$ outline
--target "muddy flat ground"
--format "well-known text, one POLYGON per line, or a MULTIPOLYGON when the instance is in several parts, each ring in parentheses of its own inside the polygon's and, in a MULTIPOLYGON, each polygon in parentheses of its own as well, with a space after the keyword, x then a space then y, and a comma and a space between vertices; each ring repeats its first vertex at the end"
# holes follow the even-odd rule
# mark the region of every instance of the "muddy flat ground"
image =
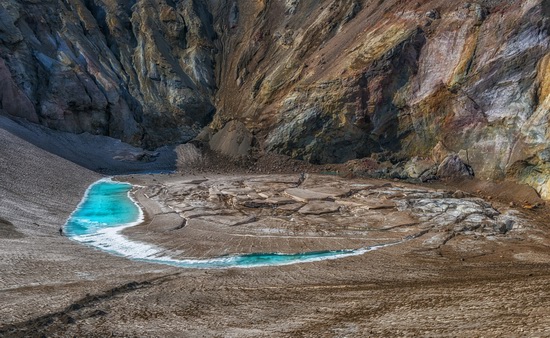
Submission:
MULTIPOLYGON (((410 336, 550 336, 550 269, 549 239, 544 208, 534 209, 487 200, 451 189, 420 187, 398 182, 342 179, 330 176, 289 174, 285 175, 136 175, 119 178, 140 185, 133 194, 146 212, 146 222, 125 232, 129 238, 162 246, 172 256, 206 258, 226 254, 253 252, 297 252, 358 247, 379 243, 399 243, 359 256, 309 263, 274 267, 198 270, 138 262, 115 256, 84 246, 58 234, 57 230, 79 201, 85 187, 75 187, 69 192, 51 192, 54 201, 60 193, 72 197, 53 215, 38 226, 32 224, 33 213, 41 212, 38 201, 25 202, 15 193, 4 195, 25 205, 27 210, 8 209, 4 214, 19 215, 16 221, 4 220, 11 224, 10 234, 0 238, 0 336, 72 336, 303 337, 410 336)), ((76 180, 95 180, 95 175, 85 176, 83 171, 76 180)))
POLYGON ((225 254, 268 251, 293 252, 354 248, 383 243, 398 244, 361 255, 342 259, 275 267, 206 270, 186 269, 134 261, 87 247, 57 233, 81 199, 87 187, 102 176, 48 153, 1 129, 2 153, 0 165, 0 337, 107 337, 112 336, 263 337, 443 336, 548 336, 550 324, 548 208, 537 206, 533 196, 517 187, 491 185, 468 182, 450 187, 444 184, 421 187, 393 181, 354 180, 313 174, 302 177, 299 173, 270 175, 246 174, 187 174, 129 176, 121 178, 139 185, 133 193, 147 215, 144 223, 125 232, 129 239, 160 245, 175 257, 207 258, 225 254))

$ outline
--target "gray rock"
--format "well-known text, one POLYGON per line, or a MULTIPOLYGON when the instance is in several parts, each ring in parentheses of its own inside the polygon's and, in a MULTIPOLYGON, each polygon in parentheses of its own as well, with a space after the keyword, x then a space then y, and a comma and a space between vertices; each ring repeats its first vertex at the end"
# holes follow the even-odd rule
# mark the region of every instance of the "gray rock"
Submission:
POLYGON ((427 12, 426 12, 425 16, 428 18, 433 20, 440 19, 440 15, 438 11, 434 9, 427 12))
MULTIPOLYGON (((421 159, 417 157, 413 157, 410 161, 406 163, 404 169, 407 175, 411 178, 420 178, 424 174, 428 172, 434 172, 435 163, 431 160, 427 159, 421 159)), ((426 175, 430 175, 429 173, 426 175)))
POLYGON ((185 2, 173 7, 168 2, 160 1, 153 10, 149 2, 74 1, 69 8, 61 1, 34 1, 23 5, 17 0, 6 0, 0 6, 0 107, 0 114, 22 117, 53 129, 74 133, 88 133, 115 137, 131 144, 151 148, 190 140, 211 120, 214 109, 209 97, 215 85, 213 64, 214 54, 212 28, 205 28, 210 22, 205 4, 185 2))
POLYGON ((433 166, 435 167, 432 167, 428 170, 423 173, 419 178, 420 181, 422 182, 426 182, 433 181, 438 179, 437 174, 437 167, 433 166))
MULTIPOLYGON (((0 114, 22 117, 60 131, 107 135, 147 150, 164 144, 188 142, 207 125, 218 131, 229 121, 243 121, 262 149, 317 163, 339 163, 380 154, 392 161, 427 155, 438 142, 450 151, 468 150, 465 160, 481 178, 505 178, 509 166, 540 156, 541 166, 550 161, 548 142, 548 47, 550 40, 545 3, 537 0, 500 9, 497 1, 468 2, 442 6, 439 1, 404 1, 398 12, 389 0, 370 7, 363 1, 311 1, 285 0, 275 7, 264 1, 176 1, 54 0, 42 1, 4 0, 0 6, 0 56, 6 67, 0 70, 0 114), (426 30, 418 29, 424 20, 433 24, 426 30), (358 31, 364 32, 365 38, 357 38, 358 31)), ((534 170, 525 181, 541 192, 550 175, 535 176, 534 170)), ((414 173, 421 180, 431 180, 433 175, 414 173)), ((398 172, 392 172, 394 178, 405 178, 398 172)), ((200 139, 209 141, 209 132, 200 139)))
POLYGON ((239 20, 239 10, 238 5, 236 1, 235 0, 231 6, 231 7, 229 15, 229 23, 231 28, 236 28, 238 24, 239 20))
POLYGON ((219 131, 212 136, 209 142, 210 148, 223 154, 235 157, 245 156, 249 154, 250 149, 252 148, 253 136, 247 129, 244 124, 238 121, 230 121, 219 131))
POLYGON ((407 179, 408 177, 407 173, 406 172, 402 166, 398 165, 395 165, 389 172, 388 177, 392 179, 407 179))
POLYGON ((473 169, 468 165, 463 162, 457 154, 454 154, 447 156, 439 166, 437 170, 437 175, 441 178, 454 178, 469 177, 473 177, 474 175, 473 169))

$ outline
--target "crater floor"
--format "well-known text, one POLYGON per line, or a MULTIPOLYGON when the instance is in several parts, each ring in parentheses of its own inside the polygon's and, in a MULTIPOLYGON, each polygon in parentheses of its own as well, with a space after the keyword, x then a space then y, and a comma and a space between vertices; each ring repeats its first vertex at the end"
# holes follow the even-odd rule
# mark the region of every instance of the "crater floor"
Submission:
POLYGON ((135 184, 134 196, 146 213, 145 223, 124 231, 130 239, 150 243, 165 249, 164 254, 180 258, 207 258, 227 254, 257 252, 293 252, 358 248, 374 244, 399 243, 363 255, 294 265, 245 269, 235 268, 206 270, 178 268, 117 257, 59 236, 53 227, 36 234, 25 230, 23 238, 0 238, 0 262, 5 268, 0 276, 0 336, 83 336, 298 337, 413 336, 544 336, 550 334, 550 299, 546 296, 550 283, 550 259, 545 210, 517 209, 506 204, 481 199, 460 191, 416 186, 394 181, 355 180, 323 175, 220 175, 190 176, 171 175, 137 175, 117 178, 135 184))
POLYGON ((459 191, 438 190, 401 183, 373 180, 352 180, 326 175, 291 175, 205 176, 193 179, 168 176, 147 182, 147 176, 133 180, 138 186, 133 195, 145 208, 148 218, 142 225, 124 230, 126 235, 138 241, 151 242, 169 251, 164 253, 176 258, 209 258, 230 254, 266 252, 294 253, 307 251, 352 249, 383 244, 396 244, 416 239, 417 247, 428 250, 437 250, 457 236, 470 242, 466 254, 483 253, 486 240, 496 240, 510 231, 521 233, 525 223, 516 211, 502 205, 498 208, 483 200, 459 191))

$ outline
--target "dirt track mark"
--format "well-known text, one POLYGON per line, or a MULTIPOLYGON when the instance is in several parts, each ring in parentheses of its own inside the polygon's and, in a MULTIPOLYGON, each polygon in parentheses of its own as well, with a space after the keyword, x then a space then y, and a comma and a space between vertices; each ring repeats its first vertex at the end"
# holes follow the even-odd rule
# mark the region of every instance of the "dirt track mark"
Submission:
POLYGON ((88 294, 83 298, 79 299, 60 311, 48 314, 21 322, 0 326, 0 336, 19 337, 44 337, 47 332, 62 332, 62 327, 69 324, 73 324, 77 321, 93 317, 104 316, 107 312, 100 309, 95 309, 101 302, 109 300, 117 296, 149 287, 155 284, 161 284, 179 273, 158 277, 148 280, 139 282, 133 281, 108 290, 100 294, 92 295, 88 294))
POLYGON ((16 230, 14 225, 9 221, 1 217, 0 218, 0 238, 13 239, 19 238, 23 238, 24 236, 23 234, 16 230))

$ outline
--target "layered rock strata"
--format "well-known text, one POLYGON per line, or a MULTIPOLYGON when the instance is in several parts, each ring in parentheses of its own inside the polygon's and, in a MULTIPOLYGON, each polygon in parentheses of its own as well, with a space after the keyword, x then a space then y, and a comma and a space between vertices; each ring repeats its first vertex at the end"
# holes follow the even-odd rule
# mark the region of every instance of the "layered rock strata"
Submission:
POLYGON ((215 110, 210 98, 215 87, 212 42, 215 36, 210 15, 205 5, 195 2, 184 1, 179 3, 142 1, 137 2, 89 0, 83 1, 26 1, 8 0, 0 4, 0 75, 2 79, 1 107, 4 114, 23 117, 55 129, 77 133, 85 132, 116 137, 128 143, 150 147, 191 140, 208 121, 215 110))
POLYGON ((249 1, 245 0, 202 1, 141 0, 130 2, 118 0, 58 0, 38 1, 8 0, 0 4, 0 97, 2 113, 23 117, 59 130, 109 135, 136 145, 150 147, 188 141, 209 123, 215 149, 240 155, 252 146, 316 163, 342 162, 369 156, 394 162, 441 153, 445 156, 455 153, 482 178, 497 179, 509 178, 530 184, 549 199, 548 98, 550 4, 547 0, 450 2, 435 0, 421 2, 354 0, 249 1), (246 138, 229 135, 227 142, 238 145, 219 145, 236 125, 246 138))

